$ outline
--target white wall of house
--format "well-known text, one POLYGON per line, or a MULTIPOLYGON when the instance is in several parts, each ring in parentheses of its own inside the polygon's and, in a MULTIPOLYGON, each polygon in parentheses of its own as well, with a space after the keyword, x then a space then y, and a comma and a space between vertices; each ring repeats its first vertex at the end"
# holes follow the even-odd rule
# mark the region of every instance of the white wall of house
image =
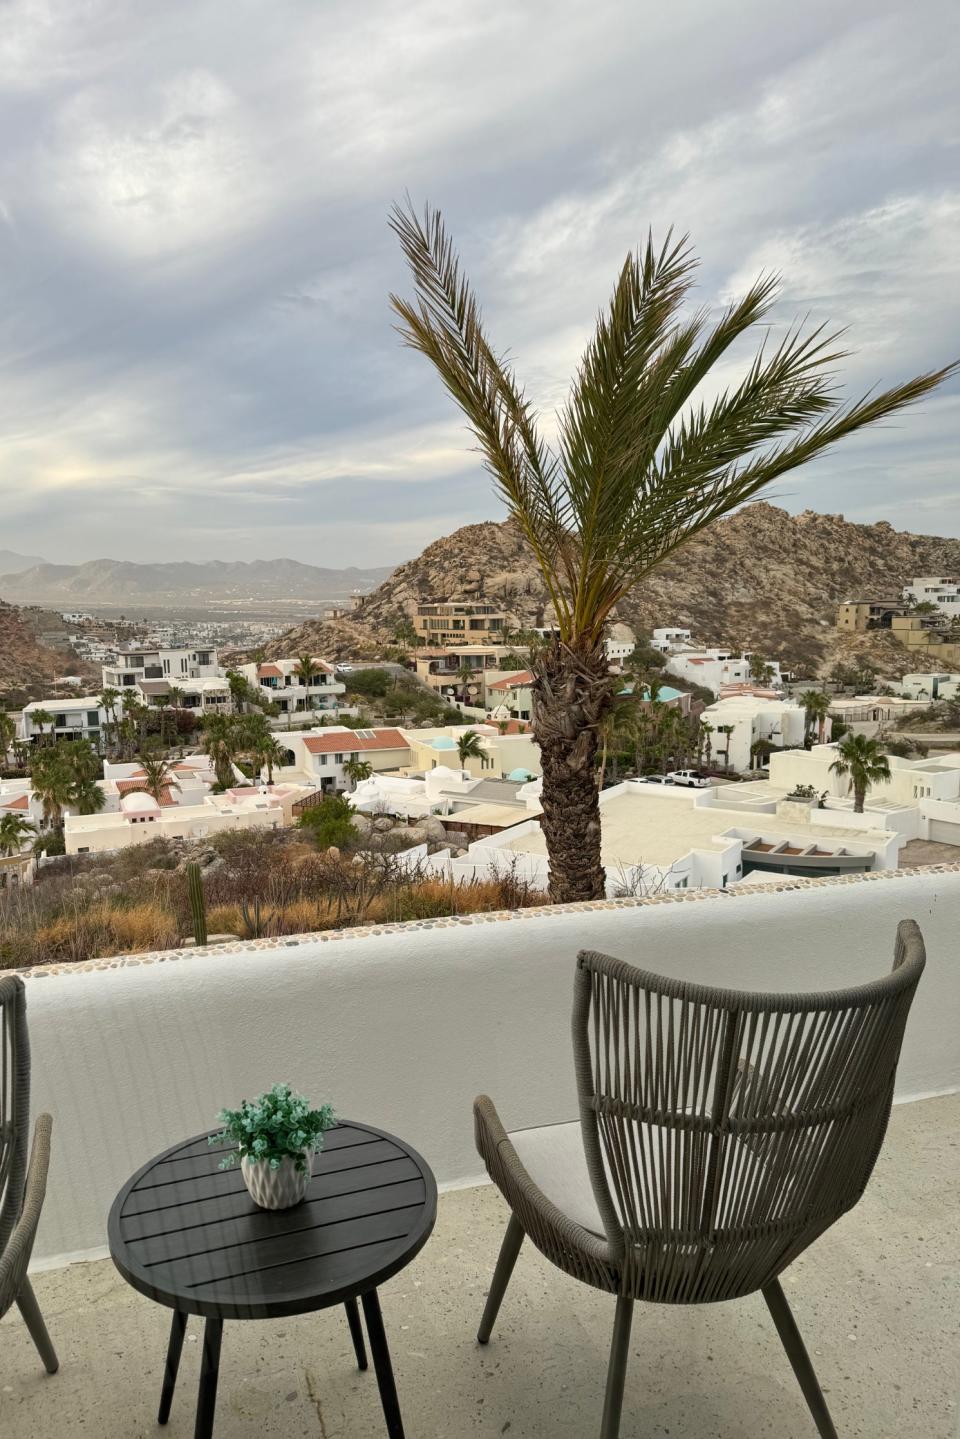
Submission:
POLYGON ((150 841, 159 837, 170 839, 202 839, 231 830, 256 827, 279 828, 284 825, 284 812, 279 802, 263 797, 238 804, 214 804, 210 798, 199 804, 182 804, 161 808, 147 802, 96 815, 67 815, 65 819, 65 845, 67 854, 103 853, 150 841))
MULTIPOLYGON (((953 800, 960 797, 960 753, 917 760, 888 756, 891 778, 871 786, 866 800, 887 800, 906 805, 915 805, 923 799, 953 800)), ((811 784, 819 794, 826 790, 830 795, 845 796, 849 794, 849 779, 831 772, 831 766, 838 756, 836 745, 821 745, 807 751, 799 750, 770 756, 770 784, 789 790, 800 784, 811 784)))
POLYGON ((903 588, 904 599, 912 599, 917 602, 931 602, 943 613, 952 616, 960 615, 960 586, 954 581, 941 577, 925 576, 916 578, 903 588))
POLYGON ((915 673, 905 674, 900 681, 900 687, 903 694, 912 699, 924 699, 930 702, 939 699, 949 699, 956 698, 960 687, 960 674, 953 672, 941 672, 939 673, 915 673))
POLYGON ((43 735, 50 736, 50 724, 38 725, 34 717, 37 710, 44 711, 54 716, 54 738, 59 739, 72 739, 82 737, 98 742, 107 716, 96 695, 70 699, 54 698, 35 701, 25 706, 21 713, 18 728, 20 738, 25 741, 31 741, 43 735))
POLYGON ((729 767, 739 772, 745 772, 758 763, 751 753, 752 744, 764 738, 778 748, 802 744, 804 740, 805 719, 802 707, 789 701, 765 699, 744 695, 722 699, 704 709, 701 719, 711 724, 716 732, 711 737, 713 755, 720 759, 726 754, 729 767), (733 731, 729 735, 719 732, 723 725, 733 725, 733 731))
POLYGON ((680 648, 691 645, 691 631, 685 628, 673 627, 659 627, 652 630, 651 646, 665 654, 675 648, 680 648))
POLYGON ((897 921, 912 915, 924 930, 929 959, 910 1017, 896 1086, 900 1101, 960 1089, 956 1017, 960 1010, 960 968, 955 961, 960 912, 960 871, 905 873, 687 898, 538 910, 491 925, 488 915, 459 925, 415 925, 310 938, 269 949, 240 944, 108 968, 66 966, 40 980, 27 974, 34 1111, 53 1114, 53 1160, 36 1249, 38 1262, 103 1250, 108 1210, 116 1192, 137 1167, 174 1142, 213 1127, 218 1110, 283 1078, 315 1100, 330 1099, 342 1114, 398 1132, 427 1158, 442 1185, 475 1181, 483 1171, 473 1145, 471 1101, 481 1091, 492 1094, 510 1128, 575 1120, 577 1107, 570 1042, 571 997, 576 952, 583 947, 600 949, 669 975, 726 987, 813 992, 869 981, 890 969, 897 921))
POLYGON ((296 672, 299 662, 296 658, 284 658, 260 664, 251 663, 238 666, 238 670, 256 690, 278 705, 285 714, 303 711, 334 712, 338 709, 340 697, 345 694, 346 686, 324 662, 316 660, 322 667, 310 680, 309 684, 304 684, 296 672))

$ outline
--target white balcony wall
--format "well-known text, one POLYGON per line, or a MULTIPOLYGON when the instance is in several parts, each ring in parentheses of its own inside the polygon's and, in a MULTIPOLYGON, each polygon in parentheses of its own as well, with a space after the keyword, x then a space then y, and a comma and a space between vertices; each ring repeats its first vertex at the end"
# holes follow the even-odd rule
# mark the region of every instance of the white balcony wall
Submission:
POLYGON ((786 888, 557 909, 355 932, 329 938, 247 945, 47 973, 26 979, 33 1063, 33 1109, 54 1115, 53 1162, 36 1255, 47 1261, 105 1245, 107 1211, 118 1188, 137 1167, 163 1148, 214 1125, 217 1110, 285 1079, 316 1100, 331 1099, 342 1114, 397 1131, 423 1152, 443 1184, 469 1182, 482 1173, 472 1139, 471 1102, 478 1092, 492 1093, 510 1127, 567 1121, 577 1116, 570 1041, 570 1011, 575 954, 582 946, 602 949, 664 973, 719 985, 776 990, 828 989, 869 979, 889 969, 897 920, 912 915, 924 929, 930 960, 911 1015, 897 1086, 901 1100, 960 1088, 960 975, 956 939, 960 918, 960 868, 809 882, 786 888))

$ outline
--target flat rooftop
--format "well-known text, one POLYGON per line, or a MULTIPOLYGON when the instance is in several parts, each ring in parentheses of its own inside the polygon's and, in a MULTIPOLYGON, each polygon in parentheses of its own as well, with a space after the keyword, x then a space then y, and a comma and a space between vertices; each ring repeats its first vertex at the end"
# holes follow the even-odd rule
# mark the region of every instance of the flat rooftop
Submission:
MULTIPOLYGON (((960 1095, 895 1107, 884 1149, 862 1202, 788 1269, 783 1282, 841 1436, 861 1439, 957 1439, 956 1296, 959 1276, 956 1244, 960 1095)), ((589 1439, 598 1432, 614 1307, 612 1297, 567 1278, 525 1243, 489 1346, 479 1348, 474 1336, 508 1214, 498 1191, 486 1186, 443 1194, 435 1233, 415 1262, 380 1289, 406 1433, 413 1439, 589 1439)), ((32 1280, 62 1365, 55 1376, 46 1376, 15 1308, 1 1322, 0 1434, 31 1439, 137 1439, 154 1434, 170 1312, 133 1291, 106 1259, 36 1274, 32 1280)), ((760 1295, 736 1302, 694 1307, 637 1305, 622 1420, 622 1438, 677 1439, 813 1439, 814 1427, 760 1295)), ((385 1432, 373 1370, 357 1373, 342 1307, 292 1319, 225 1324, 215 1434, 226 1439, 379 1439, 385 1432)), ((168 1431, 171 1439, 192 1435, 202 1336, 201 1321, 190 1318, 168 1431)))
MULTIPOLYGON (((607 866, 648 864, 671 865, 695 848, 718 850, 726 846, 717 837, 730 828, 750 829, 767 836, 800 837, 809 832, 809 843, 833 839, 861 845, 876 836, 877 842, 889 842, 889 832, 856 829, 839 825, 817 825, 816 829, 772 814, 747 812, 740 808, 712 807, 694 808, 695 790, 667 795, 658 794, 656 786, 639 785, 608 799, 601 807, 601 857, 607 866)), ((519 835, 505 844, 504 849, 537 854, 546 854, 545 838, 541 831, 519 835)))

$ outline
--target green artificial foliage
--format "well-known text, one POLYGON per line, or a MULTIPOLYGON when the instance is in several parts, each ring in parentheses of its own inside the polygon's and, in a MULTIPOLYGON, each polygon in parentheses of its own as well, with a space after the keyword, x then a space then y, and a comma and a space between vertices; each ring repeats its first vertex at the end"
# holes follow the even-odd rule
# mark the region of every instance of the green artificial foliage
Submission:
POLYGON ((224 1128, 208 1140, 211 1145, 232 1142, 237 1146, 221 1160, 220 1169, 228 1168, 241 1159, 267 1163, 271 1169, 278 1169, 284 1156, 293 1158, 298 1172, 306 1171, 305 1154, 319 1152, 323 1147, 325 1131, 335 1127, 337 1119, 329 1103, 312 1110, 307 1099, 293 1092, 289 1084, 279 1083, 253 1101, 243 1101, 237 1110, 224 1109, 216 1116, 224 1128))
POLYGON ((186 868, 187 888, 193 923, 195 941, 197 945, 205 945, 207 941, 206 906, 201 873, 199 865, 191 862, 186 868))

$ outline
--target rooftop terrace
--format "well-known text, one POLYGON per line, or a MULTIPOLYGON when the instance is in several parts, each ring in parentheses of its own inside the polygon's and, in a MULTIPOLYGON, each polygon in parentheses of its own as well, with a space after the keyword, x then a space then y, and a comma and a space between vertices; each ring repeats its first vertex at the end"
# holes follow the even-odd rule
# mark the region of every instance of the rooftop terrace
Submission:
MULTIPOLYGON (((956 1439, 960 1046, 958 1042, 960 866, 829 880, 784 880, 775 887, 532 909, 58 966, 27 974, 35 1110, 54 1114, 53 1163, 36 1253, 36 1289, 62 1363, 57 1376, 44 1375, 14 1312, 0 1324, 0 1435, 137 1439, 152 1434, 169 1314, 129 1289, 104 1254, 107 1209, 119 1186, 152 1154, 211 1125, 218 1108, 284 1077, 314 1099, 332 1098, 342 1114, 400 1133, 424 1155, 444 1188, 437 1231, 413 1265, 384 1286, 384 1309, 409 1439, 491 1435, 519 1439, 588 1439, 597 1433, 612 1314, 611 1299, 565 1278, 526 1246, 490 1347, 479 1351, 473 1337, 506 1217, 502 1199, 480 1180, 469 1109, 477 1092, 492 1093, 510 1127, 565 1122, 578 1113, 569 1036, 574 954, 587 945, 684 978, 752 989, 823 990, 875 977, 889 968, 897 919, 913 915, 924 929, 929 959, 908 1024, 889 1138, 864 1201, 788 1270, 784 1281, 844 1439, 956 1439)), ((760 1300, 699 1308, 639 1307, 633 1333, 622 1433, 647 1439, 814 1439, 809 1417, 760 1300)), ((372 1373, 357 1374, 341 1310, 296 1319, 226 1326, 217 1432, 224 1439, 269 1436, 376 1439, 384 1432, 372 1373)), ((169 1435, 191 1434, 200 1331, 192 1319, 169 1435)))

